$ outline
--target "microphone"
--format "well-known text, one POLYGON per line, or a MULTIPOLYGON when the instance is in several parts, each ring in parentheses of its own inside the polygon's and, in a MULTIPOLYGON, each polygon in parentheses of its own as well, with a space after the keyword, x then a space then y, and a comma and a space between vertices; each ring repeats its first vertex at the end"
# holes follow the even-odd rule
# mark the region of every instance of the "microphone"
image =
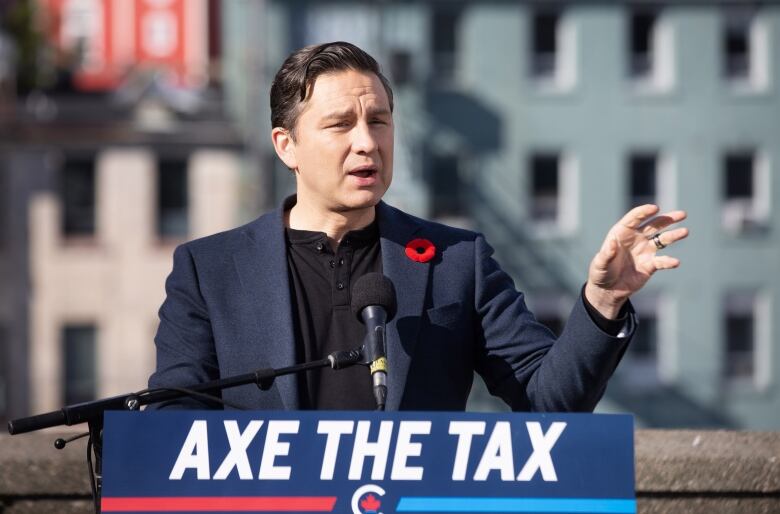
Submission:
POLYGON ((395 289, 390 279, 379 273, 367 273, 357 280, 352 289, 351 310, 358 320, 366 326, 367 332, 363 348, 365 359, 369 365, 372 378, 374 394, 378 410, 384 410, 387 393, 387 369, 385 324, 394 317, 397 309, 395 289))

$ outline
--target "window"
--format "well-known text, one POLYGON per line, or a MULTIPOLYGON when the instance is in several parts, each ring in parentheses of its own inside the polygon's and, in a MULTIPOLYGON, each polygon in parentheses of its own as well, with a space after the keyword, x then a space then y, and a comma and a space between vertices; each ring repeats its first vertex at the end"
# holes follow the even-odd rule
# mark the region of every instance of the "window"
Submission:
POLYGON ((661 9, 652 5, 633 7, 629 12, 628 59, 628 65, 629 75, 641 92, 662 92, 671 89, 674 81, 674 43, 673 34, 670 23, 664 20, 661 9))
POLYGON ((61 191, 63 206, 63 231, 65 236, 90 236, 95 234, 95 208, 96 204, 95 177, 95 164, 94 157, 66 157, 61 172, 61 191))
POLYGON ((559 201, 559 154, 548 153, 533 155, 531 169, 532 174, 531 179, 532 200, 531 209, 531 216, 534 221, 541 222, 554 222, 558 219, 559 201))
POLYGON ((96 361, 95 357, 96 341, 96 329, 94 325, 68 325, 63 328, 64 384, 64 402, 68 405, 93 400, 96 396, 96 361))
POLYGON ((432 36, 433 61, 434 79, 437 80, 448 81, 454 79, 456 72, 458 44, 458 30, 460 18, 460 12, 456 10, 440 10, 438 9, 433 11, 431 32, 432 36))
POLYGON ((533 15, 532 39, 532 49, 533 51, 531 63, 532 67, 532 74, 537 77, 551 77, 555 75, 556 67, 556 56, 558 48, 557 39, 558 27, 560 19, 560 13, 556 10, 549 9, 535 12, 533 15))
POLYGON ((657 10, 648 8, 633 11, 631 15, 630 20, 630 72, 633 77, 646 77, 652 75, 654 60, 654 33, 656 29, 658 18, 657 10))
POLYGON ((656 150, 648 149, 642 149, 631 152, 628 156, 626 165, 627 195, 627 208, 630 209, 637 206, 652 203, 667 209, 675 206, 674 162, 671 157, 656 150))
POLYGON ((724 11, 723 41, 724 75, 728 78, 748 78, 750 69, 750 42, 749 33, 754 11, 749 8, 738 6, 731 6, 724 11))
POLYGON ((725 349, 724 375, 727 380, 752 380, 755 374, 756 328, 756 299, 754 294, 748 293, 731 293, 726 296, 724 321, 725 349))
POLYGON ((412 78, 412 55, 410 51, 399 49, 394 49, 389 54, 390 71, 394 86, 403 86, 411 82, 412 78))
POLYGON ((466 205, 465 188, 460 173, 458 156, 451 155, 433 155, 432 160, 432 182, 431 186, 432 196, 432 216, 436 218, 451 217, 458 217, 466 214, 466 205))
POLYGON ((769 35, 766 27, 756 15, 756 8, 751 6, 730 5, 723 8, 722 50, 723 72, 724 77, 737 87, 749 90, 761 90, 767 87, 769 78, 768 68, 769 54, 769 35))
POLYGON ((659 370, 659 361, 661 346, 661 304, 659 295, 652 293, 642 292, 631 298, 639 320, 634 336, 626 352, 621 368, 621 376, 627 385, 638 389, 655 387, 660 383, 659 370))
POLYGON ((554 6, 538 6, 534 11, 531 18, 530 65, 530 75, 536 79, 537 83, 543 90, 555 92, 562 92, 569 91, 576 83, 576 37, 575 26, 560 7, 554 6))
POLYGON ((763 232, 768 227, 769 211, 769 180, 768 165, 765 158, 752 150, 737 150, 725 154, 723 162, 723 202, 722 221, 724 229, 732 234, 763 232))
POLYGON ((724 325, 723 377, 728 382, 734 384, 748 384, 759 389, 765 389, 770 383, 772 365, 769 356, 771 352, 772 340, 770 332, 770 324, 773 317, 772 307, 768 296, 754 291, 733 291, 727 293, 724 299, 723 319, 724 325))
POLYGON ((543 151, 532 154, 529 162, 529 168, 528 184, 530 195, 528 203, 528 214, 530 218, 536 225, 537 234, 542 235, 547 233, 552 234, 571 231, 576 225, 578 208, 578 183, 577 162, 572 156, 556 151, 543 151))
POLYGON ((158 234, 163 238, 183 238, 187 236, 189 228, 188 217, 188 177, 187 160, 182 158, 163 158, 158 161, 158 218, 157 222, 158 234))
MULTIPOLYGON (((106 6, 103 2, 85 1, 61 2, 59 17, 62 29, 59 38, 60 47, 57 49, 64 55, 78 56, 78 68, 90 74, 99 73, 104 70, 106 55, 103 48, 105 29, 103 23, 106 6)), ((168 41, 171 36, 165 33, 159 35, 155 32, 155 37, 150 37, 146 40, 153 44, 161 41, 168 41)), ((170 25, 162 24, 162 29, 170 31, 170 25)), ((155 28, 159 31, 160 23, 155 28)))
POLYGON ((653 153, 635 153, 630 156, 629 163, 629 193, 630 203, 629 208, 645 204, 657 202, 657 155, 653 153))
POLYGON ((650 361, 654 368, 657 353, 658 325, 657 312, 653 309, 642 314, 642 323, 638 326, 629 351, 633 358, 644 361, 650 361))

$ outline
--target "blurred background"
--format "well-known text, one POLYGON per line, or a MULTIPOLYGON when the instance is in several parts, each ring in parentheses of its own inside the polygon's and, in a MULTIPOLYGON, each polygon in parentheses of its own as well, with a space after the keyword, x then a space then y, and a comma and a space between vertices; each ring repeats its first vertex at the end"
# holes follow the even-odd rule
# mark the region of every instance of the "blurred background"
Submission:
MULTIPOLYGON (((607 230, 629 207, 649 202, 689 211, 690 239, 673 247, 683 268, 659 274, 633 299, 642 323, 598 411, 634 413, 639 426, 780 429, 780 108, 780 5, 775 2, 504 1, 106 0, 0 0, 0 419, 7 420, 86 400, 142 389, 154 365, 153 334, 176 244, 235 226, 279 204, 295 185, 271 148, 268 97, 272 77, 289 52, 307 44, 346 39, 377 57, 396 90, 396 150, 394 182, 385 200, 411 213, 484 232, 539 319, 559 333, 584 280, 587 266, 607 230)), ((476 410, 502 410, 477 379, 469 408, 476 410)))

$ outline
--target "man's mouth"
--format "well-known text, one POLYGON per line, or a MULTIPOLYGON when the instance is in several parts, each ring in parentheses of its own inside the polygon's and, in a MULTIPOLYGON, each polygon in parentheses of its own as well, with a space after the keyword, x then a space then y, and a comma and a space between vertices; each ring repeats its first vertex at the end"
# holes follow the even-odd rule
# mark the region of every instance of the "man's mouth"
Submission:
POLYGON ((356 169, 349 172, 349 175, 351 175, 362 178, 368 178, 374 175, 378 170, 374 167, 361 167, 356 169))

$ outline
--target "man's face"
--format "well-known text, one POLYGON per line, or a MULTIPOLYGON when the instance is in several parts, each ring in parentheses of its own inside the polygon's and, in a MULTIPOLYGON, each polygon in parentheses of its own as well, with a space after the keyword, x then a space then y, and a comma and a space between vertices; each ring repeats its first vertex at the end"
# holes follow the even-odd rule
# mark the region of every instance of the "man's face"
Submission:
POLYGON ((372 207, 378 203, 391 183, 392 175, 394 137, 392 115, 387 94, 378 77, 372 73, 348 70, 320 75, 316 80, 296 124, 294 141, 290 138, 281 150, 275 135, 274 140, 280 156, 288 166, 296 171, 299 202, 309 202, 310 207, 335 212, 341 212, 372 207))

